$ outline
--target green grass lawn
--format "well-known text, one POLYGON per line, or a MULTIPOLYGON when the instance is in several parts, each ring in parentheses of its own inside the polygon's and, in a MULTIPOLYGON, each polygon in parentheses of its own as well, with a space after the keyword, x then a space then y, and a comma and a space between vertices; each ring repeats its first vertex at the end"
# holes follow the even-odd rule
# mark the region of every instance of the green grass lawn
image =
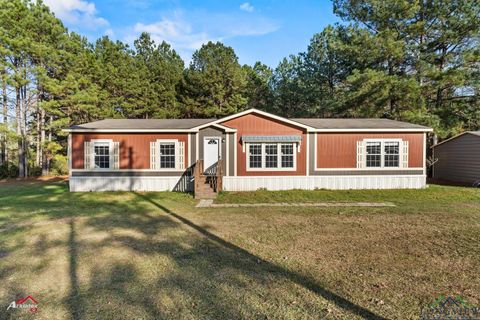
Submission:
POLYGON ((343 319, 418 319, 420 309, 441 295, 460 295, 471 304, 480 305, 480 189, 432 186, 424 190, 351 191, 307 191, 224 193, 216 200, 220 203, 257 202, 386 201, 395 203, 397 207, 357 208, 280 207, 196 209, 191 195, 175 193, 70 193, 65 183, 0 183, 0 319, 7 319, 214 319, 316 319, 320 318, 343 319), (31 294, 39 303, 39 312, 34 315, 22 310, 5 311, 11 301, 31 294))

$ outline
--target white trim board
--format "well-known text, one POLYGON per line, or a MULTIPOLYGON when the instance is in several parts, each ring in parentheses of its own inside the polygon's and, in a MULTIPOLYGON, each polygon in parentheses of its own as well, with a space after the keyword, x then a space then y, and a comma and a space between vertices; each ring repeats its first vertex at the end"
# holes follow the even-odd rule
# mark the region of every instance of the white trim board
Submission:
POLYGON ((360 168, 354 167, 356 168, 317 168, 313 171, 321 172, 322 171, 387 171, 385 172, 392 171, 393 174, 396 171, 420 170, 424 170, 423 169, 422 167, 409 167, 405 168, 399 167, 374 167, 360 168))
POLYGON ((306 135, 306 147, 305 145, 306 151, 306 175, 309 176, 310 174, 310 141, 309 137, 310 135, 308 132, 306 135))
POLYGON ((191 150, 191 135, 193 134, 189 133, 188 136, 188 155, 187 164, 187 168, 191 166, 192 165, 191 161, 192 157, 191 150))
POLYGON ((237 151, 238 147, 237 136, 237 132, 235 132, 234 135, 234 147, 233 145, 234 151, 234 176, 237 176, 237 151))
POLYGON ((226 142, 226 147, 225 162, 225 166, 226 170, 225 171, 225 175, 227 176, 231 175, 229 173, 230 170, 229 169, 229 144, 230 136, 229 134, 225 134, 226 142))
POLYGON ((237 129, 228 127, 226 126, 220 125, 222 124, 218 124, 214 123, 216 124, 211 124, 211 126, 224 130, 226 133, 235 132, 237 131, 237 129))
POLYGON ((179 133, 198 132, 198 130, 192 129, 101 129, 81 128, 83 129, 77 128, 79 129, 62 129, 63 132, 83 133, 87 133, 91 132, 96 133, 179 133))
MULTIPOLYGON (((62 129, 61 132, 74 133, 197 133, 201 128, 217 125, 215 124, 209 123, 203 127, 198 127, 191 129, 85 129, 62 129)), ((344 132, 353 133, 357 132, 366 133, 370 132, 374 133, 378 132, 385 133, 412 133, 433 132, 433 129, 429 128, 400 128, 396 129, 390 128, 383 128, 367 129, 369 128, 353 129, 346 128, 344 129, 318 129, 310 127, 306 128, 299 123, 292 121, 292 123, 284 121, 285 122, 298 127, 306 129, 309 132, 340 133, 344 132)), ((434 146, 436 146, 457 137, 453 137, 453 138, 443 141, 434 146)), ((233 132, 237 129, 229 128, 227 132, 233 132)), ((223 121, 227 121, 230 119, 219 119, 223 121)), ((460 135, 466 134, 464 133, 460 135)))
POLYGON ((423 174, 425 175, 427 174, 426 165, 426 153, 427 143, 426 133, 424 133, 423 136, 423 174))
POLYGON ((392 133, 403 132, 417 133, 428 132, 433 132, 433 129, 429 128, 395 128, 397 129, 391 128, 376 128, 374 129, 362 128, 360 129, 315 129, 311 131, 316 132, 322 132, 326 133, 333 132, 333 133, 337 132, 341 133, 342 132, 354 133, 357 132, 366 133, 371 132, 376 133, 378 132, 383 133, 394 132, 392 133))

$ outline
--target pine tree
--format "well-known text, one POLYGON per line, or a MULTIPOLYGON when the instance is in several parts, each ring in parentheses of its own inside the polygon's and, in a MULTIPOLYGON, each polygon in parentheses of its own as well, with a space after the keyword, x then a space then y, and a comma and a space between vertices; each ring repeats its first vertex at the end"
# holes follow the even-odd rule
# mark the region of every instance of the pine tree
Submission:
POLYGON ((208 42, 193 54, 192 62, 189 67, 185 72, 184 82, 182 88, 184 115, 188 117, 219 117, 231 114, 242 110, 247 106, 248 100, 245 94, 246 82, 246 76, 244 71, 238 62, 238 59, 232 48, 219 43, 208 42))

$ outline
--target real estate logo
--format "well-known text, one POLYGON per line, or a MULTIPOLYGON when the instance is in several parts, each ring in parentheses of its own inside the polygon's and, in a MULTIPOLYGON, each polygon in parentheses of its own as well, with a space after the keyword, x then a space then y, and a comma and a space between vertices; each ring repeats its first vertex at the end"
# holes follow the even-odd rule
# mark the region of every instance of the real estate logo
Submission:
POLYGON ((421 311, 420 320, 446 319, 476 320, 480 320, 480 308, 469 304, 460 296, 455 297, 449 296, 440 296, 430 305, 422 310, 421 311))
POLYGON ((33 313, 37 312, 38 310, 38 302, 30 295, 25 298, 20 299, 16 301, 12 301, 7 308, 7 311, 11 309, 24 309, 28 310, 33 313))

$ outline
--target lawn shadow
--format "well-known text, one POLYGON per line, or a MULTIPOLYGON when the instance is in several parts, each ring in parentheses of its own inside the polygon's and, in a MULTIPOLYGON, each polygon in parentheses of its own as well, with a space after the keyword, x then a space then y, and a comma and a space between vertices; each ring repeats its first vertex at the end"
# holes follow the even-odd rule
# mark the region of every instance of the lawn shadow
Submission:
POLYGON ((76 219, 72 218, 69 223, 70 232, 69 233, 68 243, 67 243, 69 255, 69 268, 70 290, 69 297, 65 300, 73 320, 78 320, 83 319, 83 313, 85 308, 85 304, 83 300, 79 285, 77 271, 78 273, 78 244, 76 239, 77 235, 76 231, 75 220, 76 219))
MULTIPOLYGON (((176 213, 154 200, 146 194, 134 193, 139 197, 149 202, 167 214, 179 221, 183 224, 195 230, 208 239, 226 250, 226 254, 235 256, 233 259, 228 257, 221 251, 213 253, 213 257, 209 263, 217 264, 218 267, 226 267, 221 264, 228 264, 228 268, 237 268, 244 272, 248 272, 252 274, 266 272, 273 276, 280 276, 301 286, 341 308, 358 316, 368 319, 384 319, 384 318, 340 296, 317 284, 314 278, 296 273, 274 264, 252 254, 246 250, 226 241, 182 216, 176 213)), ((160 250, 166 253, 172 253, 165 250, 160 250)), ((212 254, 212 252, 208 252, 205 254, 212 254)), ((142 246, 137 247, 142 249, 142 246)))
MULTIPOLYGON (((215 318, 219 319, 262 318, 270 314, 278 317, 295 306, 286 305, 288 299, 282 295, 290 293, 284 291, 276 296, 267 296, 275 292, 271 287, 278 288, 285 284, 287 289, 294 283, 348 312, 367 319, 382 319, 384 318, 326 289, 317 283, 314 278, 294 272, 263 259, 221 238, 167 207, 172 195, 134 193, 135 198, 128 198, 128 202, 115 202, 116 196, 110 200, 109 196, 99 197, 92 193, 74 194, 65 193, 63 187, 56 189, 51 186, 43 187, 34 195, 24 194, 14 203, 13 195, 3 196, 13 206, 25 213, 21 220, 14 216, 9 217, 10 223, 17 224, 38 214, 45 215, 54 221, 58 219, 68 225, 68 235, 61 243, 49 242, 42 236, 31 250, 43 255, 50 246, 66 245, 70 288, 62 302, 73 320, 108 317, 113 318, 178 318, 182 316, 189 318, 215 318), (116 250, 111 261, 101 261, 103 257, 99 255, 97 261, 87 255, 105 251, 116 250), (94 228, 102 237, 83 239, 83 226, 94 228), (92 272, 88 281, 82 280, 78 270, 80 266, 92 272), (38 211, 40 204, 49 206, 47 211, 38 211), (120 251, 125 251, 121 256, 116 255, 120 251), (152 205, 165 214, 153 209, 152 205)), ((326 312, 319 309, 313 299, 301 303, 311 306, 306 312, 300 309, 299 313, 312 312, 319 317, 326 316, 326 312)), ((0 273, 0 278, 8 276, 9 272, 0 273)), ((14 251, 13 247, 6 247, 3 251, 14 251)), ((181 201, 185 198, 179 197, 172 201, 181 201)))

